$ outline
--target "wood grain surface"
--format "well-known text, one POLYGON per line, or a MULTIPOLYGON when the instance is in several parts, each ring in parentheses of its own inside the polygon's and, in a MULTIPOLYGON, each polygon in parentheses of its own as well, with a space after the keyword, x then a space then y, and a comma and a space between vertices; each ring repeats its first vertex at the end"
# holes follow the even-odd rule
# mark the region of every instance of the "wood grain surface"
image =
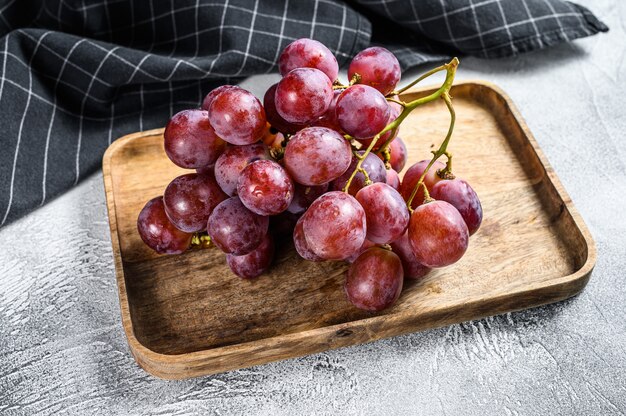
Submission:
MULTIPOLYGON (((470 182, 480 197, 484 212, 483 227, 472 237, 465 257, 453 266, 435 271, 419 282, 408 282, 396 306, 376 315, 354 309, 345 299, 342 287, 346 265, 340 262, 313 263, 299 259, 288 241, 280 241, 276 263, 268 274, 249 282, 233 276, 219 250, 192 251, 179 256, 158 256, 143 244, 136 231, 136 217, 147 200, 161 194, 169 181, 184 171, 168 161, 162 146, 162 129, 133 134, 115 141, 104 156, 103 169, 123 324, 133 356, 146 371, 163 378, 184 378, 230 370, 511 311, 561 300, 579 293, 586 284, 595 263, 596 255, 592 238, 511 101, 497 87, 481 82, 464 82, 452 90, 458 123, 449 149, 455 156, 454 173, 470 182)), ((409 150, 409 164, 429 157, 429 153, 444 137, 449 118, 442 102, 421 107, 409 116, 400 130, 409 150)), ((419 90, 404 95, 407 101, 429 90, 419 90)))

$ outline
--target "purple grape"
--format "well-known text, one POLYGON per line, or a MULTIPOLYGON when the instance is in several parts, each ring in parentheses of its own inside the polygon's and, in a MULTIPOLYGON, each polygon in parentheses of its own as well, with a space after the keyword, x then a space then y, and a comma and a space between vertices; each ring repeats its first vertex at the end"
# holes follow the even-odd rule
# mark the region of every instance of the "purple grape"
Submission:
MULTIPOLYGON (((422 174, 430 162, 429 160, 423 160, 416 163, 409 168, 404 175, 400 188, 400 192, 405 200, 406 202, 409 199, 422 174)), ((437 174, 438 170, 445 168, 445 166, 442 162, 436 161, 431 167, 425 177, 423 182, 430 191, 435 184, 442 179, 437 174)), ((420 189, 417 192, 411 204, 412 208, 415 208, 423 203, 424 197, 423 189, 420 185, 420 189)))
POLYGON ((182 231, 190 233, 202 231, 206 229, 208 219, 211 213, 216 206, 227 198, 218 185, 212 173, 201 175, 194 173, 179 176, 172 181, 165 190, 163 197, 166 213, 172 224, 182 231))
POLYGON ((333 93, 332 84, 328 77, 322 72, 313 68, 299 68, 291 71, 278 83, 275 95, 275 99, 276 109, 283 119, 291 123, 300 124, 308 124, 316 120, 327 111, 333 98, 333 93))
POLYGON ((398 255, 402 263, 405 278, 416 280, 425 276, 431 269, 421 264, 417 259, 409 242, 408 236, 408 232, 405 232, 402 236, 391 244, 392 251, 398 255))
POLYGON ((337 101, 342 91, 340 90, 335 90, 330 105, 325 113, 317 120, 312 123, 311 126, 320 127, 325 127, 338 132, 341 134, 344 134, 337 118, 336 111, 336 107, 337 101))
POLYGON ((192 110, 184 110, 174 115, 167 124, 164 134, 164 144, 165 152, 172 162, 181 167, 189 169, 203 168, 215 163, 217 159, 224 150, 226 145, 224 141, 216 134, 209 122, 207 111, 194 109, 192 110))
POLYGON ((273 84, 266 92, 264 96, 264 107, 266 114, 267 120, 273 128, 283 133, 290 134, 294 134, 306 126, 304 125, 291 123, 287 121, 280 115, 276 109, 275 95, 278 84, 273 84))
POLYGON ((234 274, 244 279, 251 279, 257 277, 268 270, 273 260, 275 249, 274 242, 271 236, 268 234, 263 239, 261 243, 258 247, 247 254, 236 256, 232 254, 227 254, 226 257, 227 263, 234 274))
POLYGON ((258 99, 251 93, 241 88, 230 88, 222 91, 214 97, 209 109, 209 120, 215 131, 222 139, 232 144, 239 145, 245 145, 254 143, 262 138, 266 125, 266 116, 262 105, 258 99))
POLYGON ((414 254, 418 262, 428 267, 434 268, 448 266, 458 261, 463 255, 467 249, 469 241, 469 233, 463 218, 454 206, 444 201, 437 200, 420 205, 411 214, 408 231, 408 238, 414 254))
POLYGON ((366 238, 376 244, 387 244, 397 239, 404 234, 407 228, 409 220, 409 212, 405 202, 400 194, 390 186, 385 183, 375 183, 360 189, 356 195, 357 201, 361 204, 365 212, 367 227, 367 231, 366 238))
POLYGON ((301 215, 292 213, 293 212, 285 211, 277 215, 269 217, 270 222, 269 227, 270 233, 277 237, 279 242, 284 239, 281 237, 289 236, 290 238, 293 234, 296 223, 301 215))
POLYGON ((430 194, 434 199, 446 201, 455 207, 459 212, 463 218, 468 228, 469 235, 473 235, 477 231, 481 224, 483 215, 480 201, 476 193, 470 185, 463 179, 456 178, 451 180, 442 180, 437 182, 432 188, 430 194))
POLYGON ((284 49, 279 58, 278 63, 280 74, 284 76, 296 68, 314 68, 321 71, 332 81, 336 80, 338 76, 338 63, 335 57, 329 49, 320 42, 312 39, 302 38, 291 43, 284 49))
POLYGON ((147 202, 139 214, 137 221, 137 228, 140 236, 144 243, 159 254, 180 254, 187 250, 190 246, 192 238, 192 234, 181 231, 174 226, 169 220, 166 215, 163 201, 161 195, 147 202))
POLYGON ((393 169, 388 169, 387 172, 386 183, 396 190, 400 192, 400 186, 401 184, 399 176, 397 172, 393 169))
POLYGON ((356 72, 361 76, 360 83, 368 85, 376 89, 385 96, 393 91, 400 80, 401 74, 401 69, 397 58, 387 49, 380 47, 371 47, 362 51, 353 58, 348 70, 348 75, 351 80, 356 72))
MULTIPOLYGON (((365 158, 361 166, 367 173, 370 179, 374 183, 381 182, 385 183, 387 176, 386 170, 383 161, 375 155, 371 153, 365 158)), ((331 183, 329 189, 335 191, 341 191, 346 184, 350 176, 355 169, 358 162, 357 158, 353 158, 349 168, 338 178, 331 183)), ((358 172, 352 181, 348 190, 350 195, 355 195, 359 190, 365 186, 365 177, 362 172, 358 172)), ((358 154, 363 155, 365 151, 359 151, 358 154)))
POLYGON ((347 170, 352 160, 352 154, 350 143, 337 132, 324 127, 308 127, 295 134, 290 140, 285 149, 284 159, 285 167, 294 180, 301 184, 311 186, 325 184, 337 178, 347 170))
POLYGON ((408 152, 403 140, 399 137, 397 137, 390 143, 390 159, 389 161, 392 168, 398 172, 402 171, 406 163, 408 155, 408 152))
POLYGON ((303 217, 302 226, 307 245, 316 255, 326 260, 342 260, 348 258, 362 246, 366 233, 366 223, 364 210, 355 198, 343 192, 336 191, 327 193, 318 198, 309 208, 303 217))
POLYGON ((376 246, 375 243, 374 243, 369 240, 365 239, 361 247, 354 254, 344 260, 349 263, 353 263, 363 252, 372 247, 376 246))
POLYGON ((269 160, 258 160, 248 165, 242 170, 238 180, 237 191, 239 197, 244 205, 253 212, 263 216, 275 215, 286 210, 292 201, 294 193, 294 186, 291 179, 285 170, 276 162, 269 160))
POLYGON ((260 245, 268 231, 269 221, 268 217, 258 215, 247 209, 237 197, 232 197, 220 203, 213 211, 209 218, 207 230, 214 244, 224 252, 228 254, 241 255, 249 253, 260 245))
POLYGON ((336 113, 339 124, 343 131, 355 138, 360 139, 364 139, 371 138, 385 128, 390 116, 390 108, 384 96, 374 88, 364 85, 357 84, 349 87, 339 96, 336 106, 336 113))
POLYGON ((394 252, 378 247, 372 247, 361 254, 349 268, 344 287, 348 300, 357 308, 369 311, 380 311, 394 304, 399 297, 403 286, 403 272, 401 260, 394 252))
POLYGON ((230 196, 234 196, 237 191, 237 181, 242 170, 250 163, 257 160, 261 160, 270 159, 269 151, 266 145, 261 143, 244 146, 229 146, 217 160, 215 166, 215 177, 217 182, 225 193, 230 196))

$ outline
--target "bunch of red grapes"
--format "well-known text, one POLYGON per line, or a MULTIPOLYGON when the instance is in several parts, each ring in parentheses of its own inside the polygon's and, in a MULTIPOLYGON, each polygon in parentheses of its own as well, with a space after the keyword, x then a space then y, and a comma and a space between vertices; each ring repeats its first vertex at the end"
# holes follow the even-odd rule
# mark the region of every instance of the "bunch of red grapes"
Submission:
POLYGON ((364 310, 379 311, 393 304, 400 296, 404 278, 420 279, 432 268, 445 267, 459 260, 467 250, 469 237, 479 228, 482 218, 482 209, 477 195, 467 182, 453 176, 445 164, 438 162, 422 161, 410 167, 401 182, 398 174, 406 166, 407 150, 396 128, 378 134, 407 110, 394 91, 401 75, 399 62, 389 50, 373 46, 356 55, 349 67, 350 84, 342 85, 338 80, 338 62, 329 49, 313 39, 300 39, 284 48, 278 63, 282 79, 267 90, 262 103, 251 93, 237 86, 227 85, 216 88, 207 95, 200 108, 181 111, 171 118, 164 132, 164 148, 171 161, 180 167, 196 171, 174 178, 161 195, 149 201, 139 215, 137 223, 140 236, 149 247, 161 254, 179 254, 208 239, 226 254, 226 261, 235 275, 246 279, 258 277, 270 267, 275 253, 275 239, 291 237, 299 255, 309 261, 343 260, 351 263, 345 281, 345 291, 350 303, 364 310))

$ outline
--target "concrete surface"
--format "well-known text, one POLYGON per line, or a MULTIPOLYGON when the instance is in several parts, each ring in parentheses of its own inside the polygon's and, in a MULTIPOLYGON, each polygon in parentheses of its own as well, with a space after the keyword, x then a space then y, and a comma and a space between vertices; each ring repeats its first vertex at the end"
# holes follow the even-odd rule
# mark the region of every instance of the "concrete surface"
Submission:
MULTIPOLYGON (((626 214, 625 111, 626 5, 619 1, 583 2, 611 27, 611 32, 563 46, 502 61, 463 60, 458 78, 481 78, 495 82, 512 96, 596 239, 599 257, 591 280, 582 295, 562 303, 263 366, 193 380, 169 382, 153 378, 138 367, 130 355, 121 326, 101 173, 94 175, 67 194, 0 231, 0 415, 59 414, 272 414, 296 415, 303 414, 540 415, 547 414, 592 415, 623 414, 626 410, 626 214)), ((259 92, 275 77, 262 77, 245 82, 259 92)))

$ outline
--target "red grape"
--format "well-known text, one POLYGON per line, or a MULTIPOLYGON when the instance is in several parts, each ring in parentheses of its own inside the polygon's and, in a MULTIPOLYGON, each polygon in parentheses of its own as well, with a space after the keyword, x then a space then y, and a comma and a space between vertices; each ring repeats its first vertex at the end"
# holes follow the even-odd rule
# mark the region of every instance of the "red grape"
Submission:
POLYGON ((337 178, 345 172, 350 165, 352 158, 350 143, 337 132, 324 127, 309 127, 298 132, 289 141, 285 149, 284 157, 285 167, 295 181, 304 185, 312 186, 327 183, 337 178))
POLYGON ((304 234, 303 227, 304 216, 302 216, 296 223, 293 233, 293 239, 295 248, 298 253, 303 259, 311 261, 319 262, 325 260, 312 251, 307 242, 304 234))
MULTIPOLYGON (((428 160, 423 160, 411 166, 406 172, 401 183, 400 192, 405 200, 408 201, 418 181, 430 161, 428 160)), ((436 161, 431 167, 425 177, 423 182, 430 191, 436 182, 442 179, 437 175, 437 171, 446 167, 442 162, 436 161)), ((414 208, 422 204, 424 199, 423 187, 422 189, 421 185, 412 202, 411 206, 414 208)))
POLYGON ((181 231, 174 226, 166 216, 163 200, 161 196, 149 200, 140 213, 137 220, 137 228, 140 236, 144 243, 159 254, 177 254, 182 253, 190 247, 192 234, 181 231))
POLYGON ((382 47, 371 47, 362 51, 355 56, 350 64, 348 71, 348 75, 351 80, 356 72, 361 76, 360 83, 368 85, 376 89, 385 96, 393 91, 400 80, 401 74, 400 64, 394 54, 382 47))
POLYGON ((338 121, 343 131, 352 136, 358 139, 365 139, 373 137, 382 130, 386 126, 389 119, 390 109, 385 97, 379 92, 373 88, 365 85, 356 84, 346 89, 339 97, 336 106, 336 113, 338 121))
POLYGON ((256 160, 269 159, 270 155, 267 146, 261 143, 244 146, 231 146, 226 149, 216 162, 215 167, 215 175, 217 182, 225 193, 230 196, 236 195, 237 190, 237 181, 242 170, 250 163, 256 160))
POLYGON ((268 230, 269 221, 268 217, 258 215, 247 209, 237 197, 232 197, 220 203, 213 211, 209 218, 207 230, 210 237, 217 247, 227 254, 242 255, 249 253, 260 245, 268 230))
POLYGON ((473 235, 478 229, 482 221, 482 207, 479 199, 476 193, 470 185, 463 179, 456 178, 451 180, 441 180, 435 184, 430 192, 431 196, 435 199, 445 201, 453 205, 459 212, 463 218, 468 228, 469 235, 473 235))
POLYGON ((236 89, 240 88, 240 87, 232 85, 223 85, 214 89, 207 94, 204 99, 202 103, 201 109, 204 110, 208 111, 213 100, 217 95, 224 91, 231 89, 236 89))
MULTIPOLYGON (((367 173, 370 179, 373 183, 380 182, 386 182, 387 174, 384 164, 381 159, 371 153, 365 158, 361 166, 367 173)), ((330 183, 330 189, 334 191, 341 191, 346 184, 351 174, 356 168, 358 161, 354 156, 348 169, 338 178, 330 183)), ((365 186, 365 177, 362 172, 358 172, 352 181, 348 190, 351 195, 355 195, 359 190, 365 186)), ((365 151, 359 151, 358 154, 363 155, 365 151)))
POLYGON ((392 251, 397 254, 401 260, 404 272, 404 277, 415 280, 420 279, 426 275, 431 269, 421 264, 417 259, 409 242, 408 236, 408 232, 405 232, 402 236, 391 244, 392 251))
POLYGON ((355 197, 362 206, 365 212, 367 227, 366 238, 376 244, 388 244, 400 237, 406 230, 409 220, 409 212, 405 202, 400 194, 390 186, 385 183, 374 183, 359 190, 355 197))
POLYGON ((193 109, 179 112, 172 117, 167 124, 164 134, 164 144, 165 152, 172 162, 181 167, 189 169, 203 168, 215 163, 217 159, 224 150, 226 145, 224 141, 218 137, 209 122, 207 111, 193 109))
POLYGON ((468 247, 469 237, 468 229, 461 215, 454 206, 444 201, 436 200, 418 206, 411 215, 408 231, 408 238, 414 254, 418 262, 428 267, 443 267, 454 263, 462 257, 468 247))
POLYGON ((341 260, 349 257, 362 246, 366 233, 366 223, 364 210, 355 198, 343 192, 336 191, 327 193, 318 198, 309 208, 303 217, 302 226, 307 245, 316 255, 326 260, 341 260))
POLYGON ((164 192, 163 199, 166 213, 171 222, 180 230, 190 233, 201 231, 206 229, 208 219, 211 213, 216 206, 227 198, 218 185, 212 173, 201 175, 194 173, 179 176, 170 182, 164 192))
POLYGON ((275 95, 276 110, 287 122, 298 124, 307 124, 313 122, 325 113, 328 109, 333 98, 333 93, 332 84, 329 78, 322 72, 313 68, 299 68, 291 71, 278 83, 275 95))
POLYGON ((297 214, 303 213, 312 203, 314 201, 328 190, 328 184, 325 184, 317 186, 305 186, 298 183, 294 183, 294 196, 287 210, 292 213, 297 214))
POLYGON ((225 89, 214 97, 209 109, 209 120, 218 135, 224 140, 232 144, 239 145, 243 145, 255 143, 262 137, 266 124, 266 116, 263 107, 258 99, 252 93, 240 88, 233 88, 229 89, 225 89))
POLYGON ((276 110, 275 95, 278 84, 273 84, 266 92, 264 96, 264 101, 263 103, 266 114, 267 120, 273 128, 283 133, 289 134, 293 134, 305 127, 305 125, 291 123, 285 120, 276 110))
POLYGON ((390 144, 390 158, 389 162, 392 168, 398 172, 401 172, 406 164, 408 153, 406 146, 404 142, 400 137, 396 137, 390 144))
POLYGON ((400 190, 400 179, 398 173, 393 169, 388 169, 387 172, 386 183, 398 191, 400 190))
POLYGON ((290 43, 282 52, 279 58, 278 63, 280 74, 284 76, 296 68, 315 68, 323 72, 332 81, 336 80, 338 76, 338 63, 335 57, 327 47, 318 41, 306 38, 302 38, 290 43))
POLYGON ((263 239, 261 243, 257 248, 246 254, 238 256, 231 254, 227 254, 226 257, 227 263, 233 273, 242 278, 247 279, 251 279, 257 277, 266 271, 267 271, 273 259, 275 250, 274 242, 271 236, 268 234, 263 239))
POLYGON ((400 258, 394 252, 378 247, 372 247, 361 254, 349 268, 344 287, 349 301, 358 308, 369 311, 380 311, 392 305, 399 298, 403 285, 403 270, 400 258))
POLYGON ((293 198, 294 192, 294 186, 292 181, 286 171, 277 163, 271 160, 257 160, 244 168, 239 175, 237 190, 238 195, 244 205, 253 212, 257 214, 266 216, 271 215, 275 215, 286 210, 293 198))

